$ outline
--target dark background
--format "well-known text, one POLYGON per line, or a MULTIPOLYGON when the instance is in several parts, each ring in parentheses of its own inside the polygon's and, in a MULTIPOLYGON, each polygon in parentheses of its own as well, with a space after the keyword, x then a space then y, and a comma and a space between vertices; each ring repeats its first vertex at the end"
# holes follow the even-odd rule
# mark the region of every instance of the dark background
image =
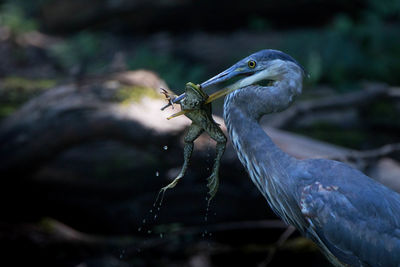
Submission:
MULTIPOLYGON (((297 264, 312 266, 330 266, 315 246, 296 232, 287 237, 290 230, 275 216, 248 177, 229 143, 220 171, 221 185, 216 197, 207 209, 206 183, 213 161, 215 143, 204 136, 197 141, 192 164, 187 174, 177 187, 167 192, 161 206, 153 205, 159 189, 173 179, 182 163, 182 139, 189 120, 182 117, 169 121, 164 118, 177 110, 158 111, 165 101, 159 91, 160 86, 180 93, 188 81, 200 83, 230 66, 238 60, 260 49, 271 48, 284 51, 298 60, 311 75, 305 79, 304 94, 291 109, 296 111, 267 117, 262 123, 275 141, 287 152, 299 158, 320 157, 342 160, 400 192, 400 88, 400 1, 341 1, 304 0, 300 1, 234 1, 144 0, 1 0, 0 5, 0 240, 0 266, 189 266, 290 266, 297 264)), ((214 113, 221 117, 221 100, 214 105, 214 113)))

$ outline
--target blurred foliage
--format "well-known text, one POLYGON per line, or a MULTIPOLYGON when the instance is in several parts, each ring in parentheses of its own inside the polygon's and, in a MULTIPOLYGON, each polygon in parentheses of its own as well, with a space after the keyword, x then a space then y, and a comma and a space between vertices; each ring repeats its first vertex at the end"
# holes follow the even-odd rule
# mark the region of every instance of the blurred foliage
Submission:
POLYGON ((39 94, 45 90, 50 88, 56 85, 56 81, 49 79, 29 79, 21 77, 11 76, 0 80, 0 120, 7 116, 13 112, 22 104, 31 98, 39 94))
POLYGON ((366 12, 373 14, 375 14, 381 18, 381 19, 390 18, 394 19, 395 18, 399 19, 400 17, 400 2, 397 0, 387 0, 383 1, 379 0, 369 0, 367 1, 368 5, 368 8, 366 12))
POLYGON ((88 73, 98 72, 106 66, 107 59, 104 55, 106 51, 105 42, 102 41, 108 39, 101 34, 84 31, 82 31, 60 43, 52 47, 50 53, 65 70, 71 71, 76 68, 83 72, 90 72, 88 73))
POLYGON ((271 26, 267 19, 264 18, 256 15, 253 15, 248 21, 248 26, 247 26, 250 30, 259 31, 264 31, 272 28, 271 27, 271 26))
POLYGON ((197 64, 193 64, 185 61, 185 60, 174 57, 172 55, 164 53, 157 53, 145 47, 141 47, 136 50, 134 54, 127 59, 127 64, 130 69, 147 69, 152 70, 159 74, 176 93, 183 91, 185 85, 188 81, 199 82, 206 78, 204 67, 197 64))
MULTIPOLYGON (((118 52, 119 44, 114 42, 106 34, 83 31, 50 48, 51 54, 63 69, 73 72, 77 69, 84 72, 91 73, 100 73, 110 69, 110 65, 112 61, 112 55, 118 52)), ((155 52, 145 47, 140 47, 132 52, 128 52, 126 56, 126 61, 128 69, 146 69, 151 70, 159 74, 161 78, 165 80, 169 86, 183 90, 184 86, 187 81, 202 81, 205 77, 204 67, 191 64, 180 58, 174 57, 172 55, 159 52, 155 52)))
POLYGON ((27 17, 22 7, 11 2, 7 2, 0 7, 0 26, 6 27, 10 30, 11 34, 15 36, 23 33, 31 31, 36 30, 38 26, 37 22, 33 19, 27 17))
POLYGON ((318 30, 300 30, 287 35, 287 36, 282 42, 282 49, 295 56, 301 62, 305 62, 305 67, 311 75, 309 82, 312 84, 321 83, 327 83, 331 84, 340 90, 354 88, 354 83, 363 80, 377 80, 384 81, 391 84, 399 84, 400 61, 396 60, 400 57, 400 28, 394 25, 390 25, 385 24, 376 16, 369 16, 364 19, 362 23, 356 23, 350 18, 345 15, 339 15, 328 29, 318 30))
MULTIPOLYGON (((281 41, 277 48, 285 51, 304 63, 305 67, 311 75, 307 82, 312 85, 319 83, 328 83, 341 90, 355 89, 354 84, 361 80, 378 80, 393 84, 400 84, 400 60, 400 29, 399 25, 400 13, 400 1, 394 0, 381 1, 377 0, 365 0, 361 9, 356 14, 340 13, 329 24, 322 27, 310 29, 300 29, 295 26, 298 30, 279 33, 281 41)), ((112 59, 112 55, 116 53, 122 40, 118 40, 113 44, 106 33, 96 33, 88 31, 80 31, 51 49, 51 53, 62 68, 74 72, 78 71, 92 73, 105 72, 112 59)), ((187 81, 202 81, 212 74, 206 72, 204 66, 193 64, 186 59, 164 52, 152 51, 147 43, 139 44, 135 48, 134 52, 128 51, 127 64, 130 69, 146 68, 155 71, 174 89, 182 88, 187 81)), ((40 11, 43 6, 55 0, 39 0, 35 1, 13 0, 5 0, 1 6, 0 23, 8 27, 17 34, 36 29, 39 24, 34 19, 40 20, 40 11)), ((268 18, 255 15, 249 20, 244 22, 247 29, 261 34, 274 30, 268 18)))

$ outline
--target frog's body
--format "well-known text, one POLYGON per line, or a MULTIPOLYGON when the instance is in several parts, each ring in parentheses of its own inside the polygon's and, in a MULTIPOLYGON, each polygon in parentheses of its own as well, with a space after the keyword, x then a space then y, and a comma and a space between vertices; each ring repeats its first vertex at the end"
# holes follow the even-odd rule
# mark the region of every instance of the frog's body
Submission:
POLYGON ((219 183, 219 177, 218 175, 221 158, 225 150, 227 139, 218 125, 212 118, 212 114, 211 103, 205 104, 208 96, 199 86, 189 82, 186 85, 185 91, 186 95, 184 99, 180 101, 181 109, 186 112, 185 114, 192 122, 184 138, 184 163, 180 172, 176 178, 168 185, 161 189, 165 191, 166 189, 173 188, 177 183, 185 174, 189 164, 194 145, 194 142, 204 131, 208 133, 210 137, 217 142, 216 149, 216 156, 212 172, 208 180, 208 189, 209 187, 210 200, 213 198, 217 191, 219 183))

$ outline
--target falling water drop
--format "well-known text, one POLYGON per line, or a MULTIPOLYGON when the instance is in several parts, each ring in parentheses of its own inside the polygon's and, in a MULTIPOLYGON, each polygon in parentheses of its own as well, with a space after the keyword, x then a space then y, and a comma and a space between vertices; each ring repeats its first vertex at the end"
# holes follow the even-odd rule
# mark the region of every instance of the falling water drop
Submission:
POLYGON ((210 202, 208 198, 207 196, 206 198, 207 204, 205 216, 204 220, 205 220, 207 223, 209 210, 210 202))
POLYGON ((168 146, 166 144, 163 148, 164 150, 168 150, 168 146))
POLYGON ((163 233, 160 233, 160 238, 163 238, 163 233))
POLYGON ((145 224, 146 223, 146 219, 143 219, 142 223, 145 224))
POLYGON ((153 211, 151 208, 149 212, 152 213, 153 211))
POLYGON ((138 231, 139 233, 142 229, 140 226, 138 229, 138 231))
POLYGON ((159 175, 159 171, 156 171, 155 175, 158 177, 159 175))
POLYGON ((150 230, 148 230, 147 233, 150 234, 153 232, 150 230))

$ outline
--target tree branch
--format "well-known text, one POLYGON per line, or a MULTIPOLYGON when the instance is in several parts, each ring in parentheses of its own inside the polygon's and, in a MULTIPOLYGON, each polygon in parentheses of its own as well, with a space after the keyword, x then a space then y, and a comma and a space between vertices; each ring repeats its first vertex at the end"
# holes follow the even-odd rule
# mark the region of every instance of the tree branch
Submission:
POLYGON ((297 119, 307 114, 336 109, 354 107, 366 105, 379 98, 389 97, 395 99, 400 99, 400 88, 395 88, 389 87, 383 84, 370 84, 363 90, 342 95, 332 96, 320 99, 317 99, 299 102, 294 105, 290 108, 278 114, 268 123, 270 127, 282 128, 293 123, 297 119))

